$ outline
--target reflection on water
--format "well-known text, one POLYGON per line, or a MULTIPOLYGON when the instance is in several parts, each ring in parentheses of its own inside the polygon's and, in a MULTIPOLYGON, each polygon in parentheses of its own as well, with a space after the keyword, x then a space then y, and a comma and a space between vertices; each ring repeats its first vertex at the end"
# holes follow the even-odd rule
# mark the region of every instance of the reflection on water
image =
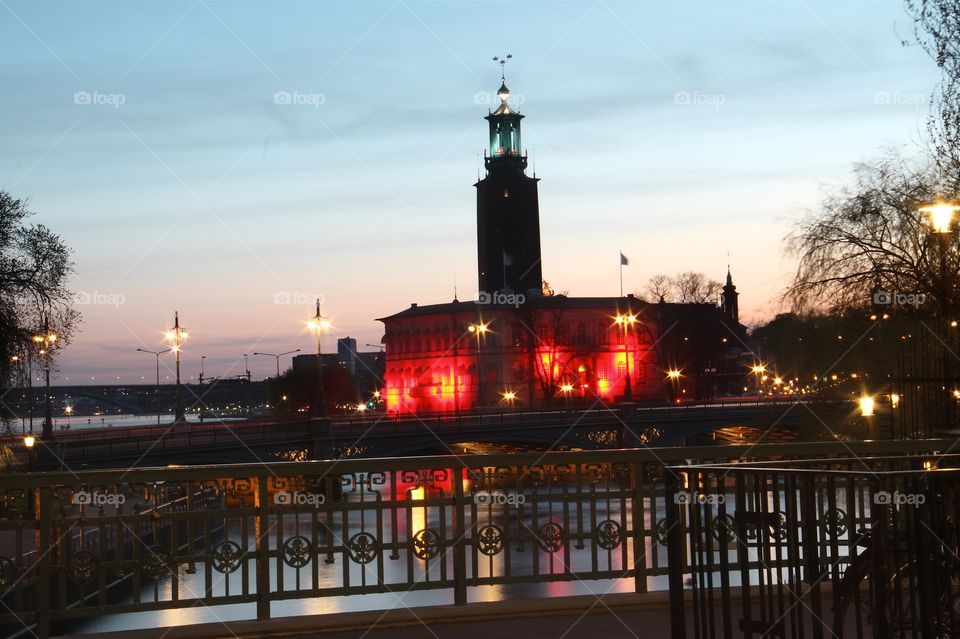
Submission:
MULTIPOLYGON (((411 584, 423 585, 453 578, 453 508, 440 502, 442 494, 449 498, 455 480, 449 476, 430 490, 398 481, 397 529, 394 534, 389 510, 378 520, 374 507, 378 495, 365 492, 363 483, 346 492, 346 498, 354 507, 361 501, 370 508, 337 510, 332 531, 335 550, 332 563, 327 563, 326 517, 311 513, 271 515, 270 549, 277 550, 295 534, 316 542, 316 553, 303 568, 293 568, 283 561, 280 552, 270 558, 270 592, 297 592, 299 598, 271 602, 271 617, 278 617, 453 604, 452 588, 410 591, 411 584), (342 545, 359 532, 367 532, 383 544, 398 543, 398 551, 384 547, 369 564, 359 564, 344 556, 342 545), (441 554, 428 562, 414 556, 407 541, 428 527, 446 541, 441 554), (395 592, 346 596, 339 594, 344 585, 375 585, 382 582, 395 592), (326 590, 330 595, 316 596, 326 590)), ((609 519, 632 531, 631 510, 625 502, 584 491, 578 508, 575 496, 555 487, 548 495, 541 489, 535 501, 530 493, 521 519, 513 507, 490 504, 467 510, 467 528, 495 524, 506 532, 502 551, 490 557, 479 553, 476 546, 467 546, 468 577, 521 579, 557 575, 557 582, 475 586, 468 589, 468 601, 475 602, 528 598, 631 592, 636 588, 633 578, 581 581, 563 573, 596 571, 591 534, 597 523, 609 519), (570 536, 568 547, 553 554, 542 549, 529 534, 522 540, 517 536, 520 529, 532 531, 551 521, 562 523, 570 536)), ((256 605, 252 603, 209 606, 199 603, 193 607, 98 617, 70 630, 78 632, 100 632, 250 619, 256 619, 256 605)), ((178 599, 252 594, 256 591, 255 560, 241 559, 234 571, 223 575, 202 562, 191 575, 181 569, 176 583, 168 577, 145 589, 142 601, 160 600, 169 601, 176 587, 178 599)), ((250 552, 256 547, 256 528, 241 520, 242 508, 222 510, 216 515, 225 525, 225 538, 250 552)), ((611 551, 596 549, 600 569, 619 574, 635 562, 631 539, 611 551)), ((643 561, 648 566, 666 566, 666 548, 646 536, 643 561)), ((644 500, 646 531, 663 516, 663 507, 644 500)), ((666 575, 647 578, 648 590, 667 590, 666 575)), ((392 494, 388 472, 386 483, 375 487, 385 499, 392 494)))
MULTIPOLYGON (((126 427, 131 426, 157 426, 157 417, 155 413, 146 415, 121 414, 94 416, 58 416, 53 418, 54 431, 94 428, 126 427)), ((17 433, 30 431, 29 418, 19 418, 11 421, 11 429, 17 433)), ((172 424, 175 420, 174 414, 161 414, 160 422, 162 426, 172 424)), ((39 433, 42 428, 43 416, 35 416, 33 420, 33 432, 39 433)), ((212 419, 208 417, 203 421, 208 424, 223 421, 237 421, 245 418, 220 418, 212 419)), ((189 423, 200 423, 199 415, 189 413, 184 416, 189 423)))

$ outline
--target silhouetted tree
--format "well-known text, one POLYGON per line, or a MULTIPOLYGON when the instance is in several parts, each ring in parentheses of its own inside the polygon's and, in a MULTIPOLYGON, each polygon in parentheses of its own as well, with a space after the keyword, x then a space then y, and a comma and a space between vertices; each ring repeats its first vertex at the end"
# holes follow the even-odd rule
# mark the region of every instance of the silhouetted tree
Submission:
MULTIPOLYGON (((12 383, 20 382, 31 373, 23 368, 23 363, 31 359, 39 365, 39 358, 32 337, 43 325, 45 319, 50 329, 58 334, 59 338, 55 348, 59 349, 68 343, 79 320, 79 314, 71 308, 72 297, 66 286, 66 281, 73 270, 69 249, 60 237, 44 226, 28 224, 26 220, 32 215, 25 202, 0 190, 0 395, 6 393, 12 383)), ((0 403, 3 408, 2 418, 9 418, 11 413, 8 405, 0 403)))
POLYGON ((700 272, 688 271, 680 273, 672 277, 664 274, 653 275, 642 290, 636 292, 637 297, 651 303, 656 303, 662 300, 666 302, 694 303, 703 303, 717 300, 722 287, 721 283, 700 272))
POLYGON ((960 0, 905 0, 908 13, 914 20, 914 32, 916 40, 931 57, 942 71, 942 78, 931 99, 931 109, 927 124, 931 154, 941 173, 955 192, 960 184, 960 47, 960 0))
POLYGON ((936 181, 935 172, 927 167, 916 168, 891 152, 885 158, 856 166, 854 184, 827 195, 820 211, 802 220, 788 240, 789 247, 799 258, 798 269, 786 296, 794 309, 838 312, 845 309, 868 307, 875 302, 888 303, 884 295, 913 295, 918 303, 903 304, 901 310, 908 312, 937 312, 950 317, 960 306, 960 246, 956 232, 934 233, 928 217, 918 209, 940 197, 951 197, 936 181))

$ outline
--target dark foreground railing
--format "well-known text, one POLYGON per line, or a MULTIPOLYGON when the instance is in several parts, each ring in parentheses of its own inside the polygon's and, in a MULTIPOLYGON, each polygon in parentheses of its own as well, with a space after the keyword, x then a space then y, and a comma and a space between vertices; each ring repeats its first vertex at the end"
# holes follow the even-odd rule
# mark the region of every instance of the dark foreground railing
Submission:
POLYGON ((671 593, 683 591, 686 578, 693 592, 693 614, 683 607, 683 598, 671 597, 673 634, 676 638, 753 637, 960 638, 960 455, 873 457, 851 456, 847 459, 684 466, 667 470, 671 593))
MULTIPOLYGON (((681 514, 665 491, 663 467, 705 461, 727 464, 734 461, 885 455, 910 452, 930 457, 959 443, 954 440, 743 446, 377 459, 8 475, 0 477, 0 618, 5 637, 29 631, 41 637, 71 629, 77 621, 102 615, 242 603, 251 605, 251 616, 270 619, 272 603, 289 599, 442 589, 453 603, 466 603, 469 589, 483 585, 610 579, 630 579, 636 591, 668 587, 668 536, 685 531, 670 521, 681 514)), ((698 554, 687 559, 683 543, 670 547, 682 602, 684 573, 705 574, 698 554)), ((760 557, 727 553, 726 574, 751 576, 762 566, 760 557)), ((746 504, 771 499, 764 486, 743 479, 736 495, 746 504)), ((839 519, 814 520, 796 517, 808 527, 821 527, 839 519)), ((854 509, 845 521, 848 528, 862 523, 854 509)), ((767 527, 754 524, 766 544, 767 527)), ((686 524, 698 530, 696 517, 686 524)))

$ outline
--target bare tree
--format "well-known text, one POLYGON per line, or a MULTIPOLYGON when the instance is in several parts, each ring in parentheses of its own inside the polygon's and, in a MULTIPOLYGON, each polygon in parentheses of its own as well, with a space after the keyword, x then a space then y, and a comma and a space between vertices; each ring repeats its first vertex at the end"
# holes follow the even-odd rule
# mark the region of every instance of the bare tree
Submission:
POLYGON ((676 292, 678 300, 682 303, 703 303, 716 300, 719 295, 722 285, 719 281, 710 279, 704 273, 688 271, 679 274, 671 280, 672 287, 676 292))
POLYGON ((651 276, 648 281, 643 290, 639 292, 639 297, 653 303, 657 303, 662 299, 667 302, 672 301, 673 291, 672 292, 671 278, 667 275, 662 273, 651 276))
POLYGON ((914 20, 914 33, 917 43, 930 55, 942 72, 943 76, 931 99, 931 109, 927 124, 930 151, 941 173, 947 177, 952 186, 951 190, 955 191, 960 180, 960 0, 905 0, 907 12, 914 20))
POLYGON ((856 166, 854 184, 827 196, 820 211, 801 221, 796 230, 788 239, 789 248, 800 258, 797 271, 786 298, 797 311, 835 311, 903 300, 906 311, 936 312, 951 316, 960 308, 960 285, 957 233, 934 233, 927 216, 918 209, 938 198, 955 195, 937 184, 935 169, 928 166, 914 167, 892 152, 880 160, 856 166))
MULTIPOLYGON (((10 194, 0 191, 0 396, 8 389, 15 372, 13 364, 15 355, 18 362, 24 362, 27 350, 35 347, 31 337, 46 324, 58 334, 57 349, 67 344, 79 319, 79 314, 71 308, 72 297, 66 286, 66 281, 73 269, 68 248, 59 236, 43 225, 32 225, 25 222, 31 214, 25 201, 13 198, 10 194)), ((8 409, 0 417, 9 417, 8 409)))

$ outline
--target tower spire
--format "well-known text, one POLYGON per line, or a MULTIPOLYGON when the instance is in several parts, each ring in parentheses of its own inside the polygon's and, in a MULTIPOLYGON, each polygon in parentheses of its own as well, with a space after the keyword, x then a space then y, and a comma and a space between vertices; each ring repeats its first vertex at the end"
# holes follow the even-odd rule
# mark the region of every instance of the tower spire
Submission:
POLYGON ((504 57, 494 56, 492 61, 498 62, 501 66, 501 80, 504 85, 505 83, 505 64, 512 58, 512 54, 508 54, 504 57))
POLYGON ((722 289, 721 300, 721 308, 724 316, 729 320, 735 322, 739 321, 738 299, 739 295, 733 282, 729 261, 728 262, 728 269, 726 278, 726 282, 722 289))

